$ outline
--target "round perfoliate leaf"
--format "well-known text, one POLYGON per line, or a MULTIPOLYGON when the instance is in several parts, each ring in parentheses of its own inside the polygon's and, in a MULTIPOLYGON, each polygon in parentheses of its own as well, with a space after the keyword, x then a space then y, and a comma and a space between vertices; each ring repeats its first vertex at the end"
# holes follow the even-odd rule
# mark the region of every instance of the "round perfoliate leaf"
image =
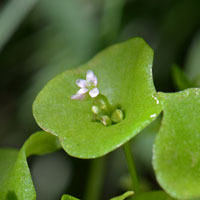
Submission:
POLYGON ((164 115, 161 128, 158 134, 154 145, 153 158, 153 164, 157 179, 160 184, 166 192, 170 194, 174 197, 178 199, 193 199, 200 198, 200 128, 200 89, 193 88, 195 89, 190 89, 180 92, 167 94, 161 93, 158 95, 163 107, 164 115))
POLYGON ((37 97, 33 105, 33 113, 36 120, 41 128, 59 137, 62 146, 67 153, 73 156, 81 158, 95 158, 103 155, 117 148, 129 140, 152 121, 161 112, 161 107, 157 98, 152 78, 152 73, 153 51, 142 38, 135 38, 125 42, 111 46, 95 56, 92 60, 76 69, 64 72, 53 79, 44 87, 37 97), (88 70, 93 70, 98 79, 98 88, 101 94, 105 95, 112 105, 120 105, 124 112, 124 119, 119 123, 109 126, 104 126, 102 123, 93 121, 93 112, 91 111, 93 100, 81 101, 71 99, 71 96, 77 92, 78 88, 75 83, 78 78, 84 79, 88 70))

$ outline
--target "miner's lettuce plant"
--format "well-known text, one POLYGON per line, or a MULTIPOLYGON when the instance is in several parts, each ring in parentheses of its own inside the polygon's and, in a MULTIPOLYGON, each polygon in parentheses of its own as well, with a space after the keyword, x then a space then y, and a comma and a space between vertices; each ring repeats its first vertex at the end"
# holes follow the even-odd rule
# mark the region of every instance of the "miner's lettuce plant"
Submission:
POLYGON ((50 81, 38 95, 33 105, 33 113, 36 120, 40 127, 58 137, 64 150, 70 155, 81 158, 95 158, 102 156, 127 142, 141 130, 146 126, 152 122, 161 111, 161 106, 156 96, 156 91, 153 84, 152 77, 153 50, 141 39, 137 38, 121 44, 114 45, 95 56, 92 60, 77 69, 65 72, 50 81), (86 101, 75 101, 70 98, 77 92, 78 88, 75 82, 80 78, 85 79, 88 70, 92 70, 98 78, 98 89, 109 101, 111 105, 119 105, 124 111, 125 118, 120 123, 110 126, 105 126, 92 120, 93 116, 91 109, 93 102, 92 98, 86 101))
MULTIPOLYGON (((1 149, 0 158, 2 162, 0 173, 0 199, 16 199, 21 200, 36 199, 36 194, 34 189, 26 159, 30 155, 40 155, 52 152, 62 148, 70 155, 78 158, 89 159, 101 157, 118 148, 123 146, 132 182, 132 191, 126 192, 120 196, 110 199, 115 200, 122 200, 129 198, 136 200, 149 200, 196 199, 200 198, 200 144, 200 88, 185 89, 193 86, 178 68, 174 68, 174 76, 180 88, 186 90, 175 93, 167 93, 157 92, 154 86, 152 75, 153 51, 142 38, 134 38, 128 41, 111 46, 98 54, 87 63, 75 69, 66 71, 49 81, 36 98, 33 105, 33 114, 37 123, 44 131, 33 134, 25 143, 20 151, 13 149, 1 149), (143 192, 139 183, 130 148, 129 141, 156 119, 161 112, 163 112, 163 119, 153 147, 153 166, 157 180, 164 191, 157 191, 143 192)), ((77 200, 78 198, 66 194, 62 196, 62 200, 77 200)))

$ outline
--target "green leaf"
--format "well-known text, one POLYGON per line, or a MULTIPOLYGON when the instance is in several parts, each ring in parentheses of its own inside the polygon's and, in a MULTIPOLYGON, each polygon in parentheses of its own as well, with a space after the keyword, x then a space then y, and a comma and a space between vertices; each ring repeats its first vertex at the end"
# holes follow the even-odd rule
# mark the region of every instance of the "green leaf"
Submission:
MULTIPOLYGON (((10 170, 11 172, 12 167, 15 163, 17 159, 18 154, 18 150, 14 149, 0 149, 0 193, 1 191, 3 186, 3 185, 7 180, 9 176, 10 170)), ((0 194, 0 199, 2 198, 1 196, 1 192, 0 194)))
POLYGON ((79 200, 79 199, 69 195, 63 195, 61 199, 62 200, 79 200))
POLYGON ((194 84, 192 84, 192 83, 186 75, 179 67, 179 66, 174 64, 172 67, 172 75, 174 83, 178 90, 182 90, 187 89, 194 86, 194 84))
MULTIPOLYGON (((137 195, 137 197, 130 198, 133 200, 175 200, 164 192, 162 191, 152 191, 150 192, 143 193, 139 195, 137 195)), ((129 197, 135 193, 132 191, 127 191, 127 192, 120 196, 109 199, 112 200, 123 200, 127 198, 128 197, 129 197)), ((61 199, 62 200, 80 200, 72 196, 68 195, 63 195, 61 199)))
POLYGON ((166 192, 160 191, 153 191, 149 192, 143 193, 139 195, 138 196, 131 199, 132 200, 172 200, 174 199, 165 193, 166 192))
POLYGON ((156 93, 152 79, 152 72, 153 50, 140 38, 135 38, 128 41, 110 47, 100 53, 87 63, 76 69, 64 72, 49 82, 38 95, 33 105, 33 113, 36 120, 41 128, 59 137, 62 145, 66 152, 73 156, 81 158, 95 158, 103 155, 117 148, 125 143, 156 118, 162 109, 156 97, 156 93), (93 116, 91 110, 92 100, 86 101, 81 101, 71 100, 71 96, 76 93, 78 89, 75 82, 78 78, 84 78, 88 69, 93 70, 98 78, 99 88, 101 93, 106 96, 113 105, 120 104, 125 112, 125 119, 119 123, 108 127, 98 122, 93 122, 92 119, 93 116))
POLYGON ((181 92, 169 94, 160 93, 160 99, 163 105, 164 115, 161 128, 155 142, 153 154, 153 164, 157 179, 160 184, 164 189, 168 193, 172 196, 179 199, 189 199, 196 198, 200 197, 200 175, 199 171, 200 165, 200 121, 200 89, 195 88, 193 89, 189 89, 181 92))
POLYGON ((41 155, 55 151, 60 148, 60 143, 56 137, 46 132, 41 131, 32 135, 25 143, 20 151, 11 149, 1 149, 0 152, 0 199, 13 200, 36 200, 36 195, 31 176, 26 159, 29 155, 41 155))
POLYGON ((127 192, 117 197, 112 198, 109 200, 123 200, 130 196, 131 196, 135 193, 132 191, 127 191, 127 192))

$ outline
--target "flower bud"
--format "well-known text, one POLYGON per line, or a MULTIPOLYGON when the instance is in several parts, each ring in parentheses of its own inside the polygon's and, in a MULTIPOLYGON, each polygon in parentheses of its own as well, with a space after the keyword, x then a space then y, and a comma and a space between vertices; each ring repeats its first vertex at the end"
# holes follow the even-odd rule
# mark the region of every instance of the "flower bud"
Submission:
POLYGON ((112 113, 111 118, 111 120, 115 123, 119 123, 120 122, 124 119, 124 115, 122 110, 121 109, 117 109, 112 113))
POLYGON ((93 113, 97 115, 98 113, 99 115, 99 111, 100 111, 98 107, 98 106, 93 105, 91 109, 93 113))
POLYGON ((112 122, 109 116, 105 115, 103 115, 102 117, 101 115, 101 120, 100 120, 105 126, 109 126, 112 125, 112 122))
POLYGON ((104 100, 99 98, 98 100, 97 98, 97 103, 99 106, 101 110, 106 110, 107 108, 106 104, 104 100))

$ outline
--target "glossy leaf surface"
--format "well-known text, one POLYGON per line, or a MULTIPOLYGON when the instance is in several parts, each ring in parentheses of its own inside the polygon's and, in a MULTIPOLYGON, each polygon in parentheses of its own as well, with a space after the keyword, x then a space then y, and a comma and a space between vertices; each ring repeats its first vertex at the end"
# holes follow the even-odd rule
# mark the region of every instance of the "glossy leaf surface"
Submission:
POLYGON ((111 46, 95 56, 93 59, 84 65, 74 70, 64 72, 49 82, 38 95, 34 103, 33 108, 34 117, 41 128, 59 137, 62 145, 66 152, 73 156, 81 158, 95 158, 103 155, 117 148, 129 140, 152 121, 161 112, 161 107, 156 97, 156 93, 152 79, 152 73, 153 51, 141 38, 135 38, 125 42, 111 46), (86 101, 81 101, 71 100, 71 96, 77 92, 78 88, 74 82, 79 78, 84 78, 88 69, 93 70, 98 79, 98 87, 101 93, 106 96, 113 105, 119 104, 125 110, 125 119, 120 123, 108 127, 96 122, 92 122, 92 114, 91 110, 92 100, 86 101))
POLYGON ((60 148, 60 143, 56 137, 48 133, 42 131, 34 134, 27 140, 20 151, 11 149, 1 149, 0 152, 0 199, 13 200, 36 200, 36 195, 31 176, 26 159, 29 155, 41 155, 55 151, 60 148))
POLYGON ((170 194, 174 197, 180 199, 194 199, 200 197, 200 172, 199 174, 200 166, 200 97, 200 89, 194 89, 189 89, 181 92, 168 94, 160 93, 160 99, 163 105, 164 115, 161 128, 155 142, 153 154, 153 165, 156 173, 157 179, 160 184, 166 192, 170 194))

